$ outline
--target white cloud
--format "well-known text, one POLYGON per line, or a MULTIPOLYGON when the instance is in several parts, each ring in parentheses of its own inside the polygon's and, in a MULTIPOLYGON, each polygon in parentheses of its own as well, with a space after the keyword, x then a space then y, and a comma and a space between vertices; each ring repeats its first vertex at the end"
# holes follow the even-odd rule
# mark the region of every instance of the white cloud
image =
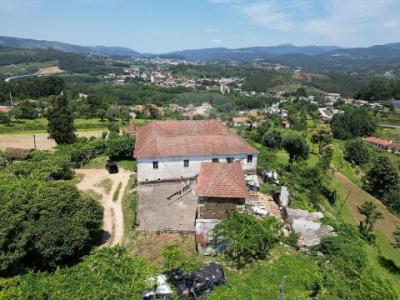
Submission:
POLYGON ((211 41, 210 39, 210 43, 220 43, 223 41, 219 39, 212 39, 211 41))
POLYGON ((294 28, 295 24, 291 19, 291 15, 281 9, 280 9, 278 4, 274 1, 270 1, 266 2, 256 3, 249 4, 244 6, 244 12, 247 17, 254 23, 256 23, 272 29, 275 29, 283 31, 288 31, 294 28))
POLYGON ((383 25, 384 28, 388 28, 389 29, 397 27, 400 24, 396 21, 386 21, 388 22, 384 22, 383 25))

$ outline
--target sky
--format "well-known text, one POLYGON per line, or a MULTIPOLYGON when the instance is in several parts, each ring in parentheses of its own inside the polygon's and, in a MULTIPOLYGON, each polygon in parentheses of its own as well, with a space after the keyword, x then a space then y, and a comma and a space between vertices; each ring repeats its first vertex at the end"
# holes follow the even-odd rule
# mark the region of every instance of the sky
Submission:
POLYGON ((218 47, 237 48, 255 46, 267 46, 290 43, 297 45, 336 45, 344 47, 368 46, 393 42, 400 42, 400 0, 0 0, 0 35, 59 41, 83 45, 125 46, 141 52, 163 53, 177 50, 218 47))

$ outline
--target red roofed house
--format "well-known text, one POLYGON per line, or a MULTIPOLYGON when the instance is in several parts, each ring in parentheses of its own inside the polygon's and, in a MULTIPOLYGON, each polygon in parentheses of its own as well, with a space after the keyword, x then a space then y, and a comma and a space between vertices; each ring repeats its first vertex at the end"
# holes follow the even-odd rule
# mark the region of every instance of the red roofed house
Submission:
POLYGON ((167 121, 157 121, 137 128, 134 156, 137 161, 138 183, 157 181, 164 181, 180 179, 189 179, 194 178, 200 173, 200 167, 202 162, 225 162, 229 163, 240 162, 244 171, 249 172, 255 172, 257 163, 257 151, 242 138, 220 123, 214 120, 192 120, 178 121, 171 120, 167 121))
POLYGON ((371 146, 379 150, 390 151, 391 151, 392 141, 390 141, 374 137, 366 137, 368 138, 363 138, 364 141, 371 146))
POLYGON ((198 209, 197 218, 204 219, 221 219, 226 218, 229 210, 244 209, 245 201, 248 194, 245 183, 241 164, 237 162, 229 164, 227 163, 217 163, 203 162, 200 169, 200 173, 198 177, 196 188, 196 193, 198 197, 198 209))

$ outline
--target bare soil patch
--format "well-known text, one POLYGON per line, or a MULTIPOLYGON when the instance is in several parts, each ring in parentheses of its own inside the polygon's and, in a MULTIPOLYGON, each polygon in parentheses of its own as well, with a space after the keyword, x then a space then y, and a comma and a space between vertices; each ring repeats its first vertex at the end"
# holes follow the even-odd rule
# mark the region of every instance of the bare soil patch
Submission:
POLYGON ((349 195, 346 204, 349 208, 350 212, 357 223, 363 218, 359 213, 357 207, 362 204, 366 201, 371 201, 377 206, 377 210, 383 213, 384 219, 378 220, 376 224, 376 229, 382 232, 389 240, 393 241, 393 233, 397 227, 395 226, 400 226, 400 220, 390 212, 383 203, 365 191, 349 180, 346 176, 339 172, 335 172, 335 176, 342 186, 343 192, 345 196, 349 195))

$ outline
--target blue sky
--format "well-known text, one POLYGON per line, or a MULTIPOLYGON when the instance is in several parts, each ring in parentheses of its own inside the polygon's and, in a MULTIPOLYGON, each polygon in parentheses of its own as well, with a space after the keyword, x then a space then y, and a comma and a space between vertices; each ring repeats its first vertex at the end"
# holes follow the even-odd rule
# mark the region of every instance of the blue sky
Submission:
POLYGON ((366 46, 400 41, 400 0, 0 0, 0 35, 4 35, 40 39, 55 40, 84 45, 125 46, 143 52, 165 52, 184 49, 219 47, 234 48, 252 46, 264 46, 288 43, 299 45, 336 45, 349 47, 358 46, 366 46))

